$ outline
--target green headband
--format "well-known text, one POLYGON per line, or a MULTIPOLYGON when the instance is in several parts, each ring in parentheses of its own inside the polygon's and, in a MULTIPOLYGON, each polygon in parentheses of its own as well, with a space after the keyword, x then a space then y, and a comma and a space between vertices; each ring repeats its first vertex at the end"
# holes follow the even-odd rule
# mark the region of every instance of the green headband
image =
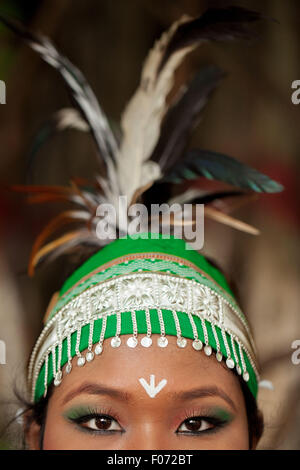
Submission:
POLYGON ((29 366, 29 384, 33 400, 37 401, 47 394, 47 389, 52 382, 58 387, 63 378, 62 368, 66 365, 64 373, 69 374, 74 366, 83 366, 101 354, 105 340, 111 337, 111 347, 119 347, 122 341, 122 335, 132 335, 127 341, 128 347, 134 348, 139 343, 146 348, 157 342, 157 347, 166 347, 168 343, 167 335, 176 336, 178 348, 189 347, 186 339, 192 339, 192 346, 196 352, 202 349, 208 357, 214 350, 217 361, 224 361, 229 369, 235 369, 244 379, 255 398, 259 381, 255 348, 246 318, 241 311, 223 274, 182 240, 151 233, 116 240, 95 254, 70 276, 61 289, 59 297, 33 350, 29 366), (153 334, 159 335, 154 341, 153 334))

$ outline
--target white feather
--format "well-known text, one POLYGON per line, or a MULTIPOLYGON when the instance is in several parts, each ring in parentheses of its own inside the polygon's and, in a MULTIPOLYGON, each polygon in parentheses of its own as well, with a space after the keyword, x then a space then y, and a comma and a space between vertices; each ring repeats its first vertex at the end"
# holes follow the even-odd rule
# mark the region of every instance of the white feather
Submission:
MULTIPOLYGON (((174 23, 168 31, 163 34, 161 38, 150 52, 143 67, 140 85, 125 109, 121 122, 123 133, 123 138, 117 160, 117 172, 121 193, 126 194, 130 202, 135 191, 149 180, 149 175, 146 175, 144 164, 151 155, 159 138, 161 123, 168 107, 166 101, 174 83, 175 71, 186 56, 197 45, 191 45, 172 54, 159 74, 158 69, 167 46, 179 25, 189 20, 185 15, 178 22, 174 23)), ((161 176, 158 168, 154 170, 153 181, 161 176)), ((150 169, 154 169, 154 164, 150 169)))

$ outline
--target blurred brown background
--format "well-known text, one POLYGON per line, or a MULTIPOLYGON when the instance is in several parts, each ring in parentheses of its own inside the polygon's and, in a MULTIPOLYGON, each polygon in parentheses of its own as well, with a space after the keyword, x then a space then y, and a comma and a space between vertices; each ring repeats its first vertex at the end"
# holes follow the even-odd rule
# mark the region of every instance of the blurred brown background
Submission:
MULTIPOLYGON (((113 126, 117 128, 122 109, 138 84, 140 68, 148 50, 159 35, 183 14, 198 15, 209 6, 239 5, 257 10, 276 19, 258 24, 260 39, 252 43, 212 44, 203 46, 190 56, 182 73, 190 74, 204 63, 215 63, 229 73, 215 94, 205 111, 203 120, 194 133, 193 144, 234 156, 254 166, 282 183, 286 189, 280 194, 263 196, 233 215, 261 229, 261 235, 256 237, 242 233, 214 222, 206 223, 204 252, 215 259, 238 283, 243 305, 254 329, 262 367, 262 378, 273 382, 274 391, 261 389, 258 401, 265 415, 266 429, 259 448, 300 449, 300 365, 291 364, 292 342, 300 338, 299 265, 299 211, 300 107, 291 103, 292 82, 300 77, 300 2, 296 0, 232 1, 187 0, 31 0, 1 0, 0 12, 18 18, 33 29, 42 31, 51 37, 61 51, 82 70, 96 93, 113 126)), ((28 181, 28 154, 33 135, 52 112, 70 104, 61 80, 53 70, 2 26, 0 30, 0 79, 5 80, 7 89, 6 104, 0 106, 0 339, 6 342, 6 365, 0 365, 0 400, 2 404, 14 400, 12 389, 15 382, 22 385, 24 367, 34 342, 40 330, 42 317, 53 291, 58 289, 64 276, 63 262, 58 261, 55 266, 39 270, 34 279, 27 278, 26 267, 34 237, 57 208, 53 207, 28 207, 20 195, 12 195, 5 189, 8 184, 22 184, 28 181)), ((71 130, 53 138, 40 151, 30 182, 37 184, 65 184, 73 176, 91 176, 95 167, 93 144, 88 136, 71 130)), ((2 405, 0 409, 0 426, 15 412, 14 407, 2 405)), ((5 448, 10 444, 7 437, 0 445, 5 448)))

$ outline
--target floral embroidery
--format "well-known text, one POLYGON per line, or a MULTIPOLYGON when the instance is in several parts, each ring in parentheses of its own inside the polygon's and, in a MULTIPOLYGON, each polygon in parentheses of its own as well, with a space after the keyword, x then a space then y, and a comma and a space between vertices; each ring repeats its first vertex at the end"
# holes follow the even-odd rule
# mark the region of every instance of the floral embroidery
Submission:
POLYGON ((65 314, 57 325, 57 331, 59 331, 60 335, 64 336, 66 334, 70 331, 73 331, 77 329, 82 323, 86 321, 86 316, 84 312, 76 311, 75 309, 71 309, 65 314))
POLYGON ((136 277, 134 280, 129 278, 124 280, 120 284, 120 300, 122 305, 126 308, 149 306, 153 305, 155 302, 153 288, 153 282, 150 276, 148 277, 136 277))
POLYGON ((219 309, 220 311, 219 299, 217 295, 210 290, 205 287, 200 287, 196 292, 194 298, 194 307, 196 311, 200 312, 209 318, 218 322, 219 322, 220 318, 219 309))
POLYGON ((116 296, 115 289, 111 286, 103 286, 100 292, 95 292, 91 294, 91 299, 90 297, 92 308, 93 308, 95 313, 100 313, 104 312, 108 310, 112 310, 116 309, 117 305, 116 304, 116 296))
POLYGON ((160 304, 172 307, 177 307, 181 309, 182 308, 186 307, 188 299, 188 293, 187 288, 183 284, 173 280, 169 279, 164 279, 160 284, 160 304))

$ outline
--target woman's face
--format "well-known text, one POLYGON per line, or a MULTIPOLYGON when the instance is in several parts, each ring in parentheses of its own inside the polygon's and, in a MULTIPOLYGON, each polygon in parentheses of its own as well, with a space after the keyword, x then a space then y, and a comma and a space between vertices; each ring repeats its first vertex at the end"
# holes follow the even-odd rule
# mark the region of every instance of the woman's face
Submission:
MULTIPOLYGON (((249 449, 247 417, 243 394, 237 377, 221 363, 215 359, 193 349, 189 340, 186 348, 180 350, 176 344, 176 337, 168 337, 169 345, 165 348, 156 347, 156 336, 153 335, 153 347, 145 348, 139 345, 133 350, 126 345, 127 336, 121 336, 122 344, 117 350, 104 343, 103 354, 81 368, 74 365, 71 374, 65 375, 61 385, 55 388, 48 405, 43 444, 43 449, 183 449, 249 449)), ((27 439, 31 448, 39 448, 39 428, 33 424, 27 439)))

